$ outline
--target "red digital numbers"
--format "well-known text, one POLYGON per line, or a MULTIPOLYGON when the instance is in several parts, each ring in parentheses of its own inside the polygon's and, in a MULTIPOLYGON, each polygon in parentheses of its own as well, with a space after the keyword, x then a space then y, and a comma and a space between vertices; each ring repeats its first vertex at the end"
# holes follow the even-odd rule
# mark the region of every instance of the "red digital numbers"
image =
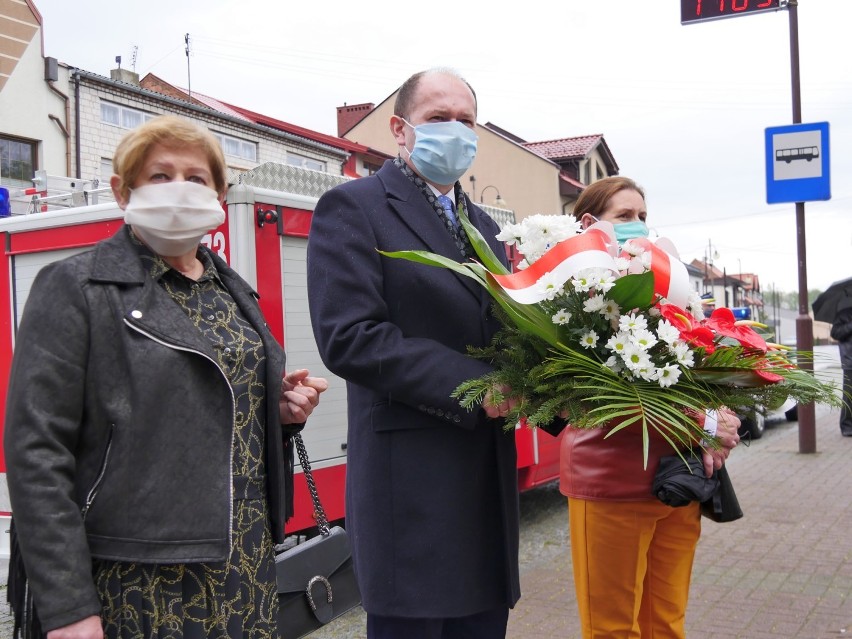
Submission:
POLYGON ((746 14, 753 12, 769 10, 776 10, 780 8, 780 0, 681 0, 681 22, 685 23, 723 18, 746 14))

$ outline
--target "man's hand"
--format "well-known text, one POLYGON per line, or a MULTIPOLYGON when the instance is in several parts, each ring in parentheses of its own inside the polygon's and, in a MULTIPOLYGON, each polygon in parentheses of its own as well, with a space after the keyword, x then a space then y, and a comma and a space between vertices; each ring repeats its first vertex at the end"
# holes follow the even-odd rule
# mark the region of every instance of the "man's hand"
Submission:
POLYGON ((511 390, 508 386, 501 385, 487 392, 483 401, 482 406, 487 416, 493 418, 505 417, 519 402, 518 398, 510 396, 511 390), (504 398, 501 402, 495 403, 494 390, 504 398))
POLYGON ((47 633, 47 639, 103 639, 104 635, 100 617, 94 615, 71 624, 52 630, 47 633))
POLYGON ((281 393, 279 401, 280 424, 297 424, 305 422, 319 402, 319 395, 329 387, 326 378, 310 377, 308 369, 299 369, 286 374, 282 380, 281 393))
POLYGON ((736 414, 727 408, 723 408, 717 412, 717 429, 715 435, 721 445, 721 449, 715 450, 705 448, 702 456, 706 477, 712 476, 713 471, 722 467, 730 453, 740 440, 738 433, 740 421, 736 414))

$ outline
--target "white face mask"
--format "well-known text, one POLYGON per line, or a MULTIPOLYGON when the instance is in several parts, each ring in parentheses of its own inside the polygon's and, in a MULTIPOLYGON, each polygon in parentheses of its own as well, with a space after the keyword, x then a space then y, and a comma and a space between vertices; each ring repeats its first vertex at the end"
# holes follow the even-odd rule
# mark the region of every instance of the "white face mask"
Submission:
POLYGON ((207 186, 185 181, 151 184, 131 190, 130 198, 125 210, 125 222, 133 227, 134 232, 157 254, 167 257, 175 257, 185 255, 195 250, 204 234, 224 223, 225 214, 215 191, 207 186))

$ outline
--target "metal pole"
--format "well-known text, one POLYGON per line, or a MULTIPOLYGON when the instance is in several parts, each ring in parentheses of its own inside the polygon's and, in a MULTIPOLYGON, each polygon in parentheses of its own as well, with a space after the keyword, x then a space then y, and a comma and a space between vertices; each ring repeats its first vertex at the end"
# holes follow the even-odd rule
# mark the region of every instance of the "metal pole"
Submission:
POLYGON ((190 34, 186 32, 185 37, 186 48, 185 48, 187 60, 187 81, 188 97, 191 102, 191 87, 190 64, 190 34))
MULTIPOLYGON (((798 262, 798 314, 796 324, 797 350, 804 352, 813 352, 813 322, 809 313, 807 277, 805 210, 804 202, 795 202, 796 218, 798 262)), ((793 124, 801 124, 801 99, 799 61, 797 0, 789 0, 788 4, 789 20, 793 124)), ((798 407, 799 453, 816 453, 815 408, 813 402, 798 407)), ((800 368, 813 371, 813 362, 808 357, 798 361, 800 368)))

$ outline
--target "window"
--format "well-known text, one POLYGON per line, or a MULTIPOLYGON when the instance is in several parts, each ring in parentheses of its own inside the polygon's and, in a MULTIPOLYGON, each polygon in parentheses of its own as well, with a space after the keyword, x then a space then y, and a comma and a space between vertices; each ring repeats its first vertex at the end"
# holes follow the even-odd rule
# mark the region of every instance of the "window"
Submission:
POLYGON ((375 174, 381 167, 381 165, 375 164, 365 161, 364 160, 363 165, 367 176, 375 174))
POLYGON ((227 155, 244 159, 252 162, 256 162, 257 154, 257 144, 253 142, 214 132, 212 133, 217 139, 224 153, 227 155))
POLYGON ((101 120, 103 123, 127 129, 133 129, 146 121, 156 117, 155 115, 125 106, 107 102, 101 100, 101 120))
POLYGON ((290 165, 313 170, 326 172, 326 162, 318 160, 297 154, 288 152, 286 158, 286 162, 290 165))
POLYGON ((36 143, 13 138, 0 137, 0 184, 21 187, 31 187, 34 171, 37 167, 36 160, 36 143))

